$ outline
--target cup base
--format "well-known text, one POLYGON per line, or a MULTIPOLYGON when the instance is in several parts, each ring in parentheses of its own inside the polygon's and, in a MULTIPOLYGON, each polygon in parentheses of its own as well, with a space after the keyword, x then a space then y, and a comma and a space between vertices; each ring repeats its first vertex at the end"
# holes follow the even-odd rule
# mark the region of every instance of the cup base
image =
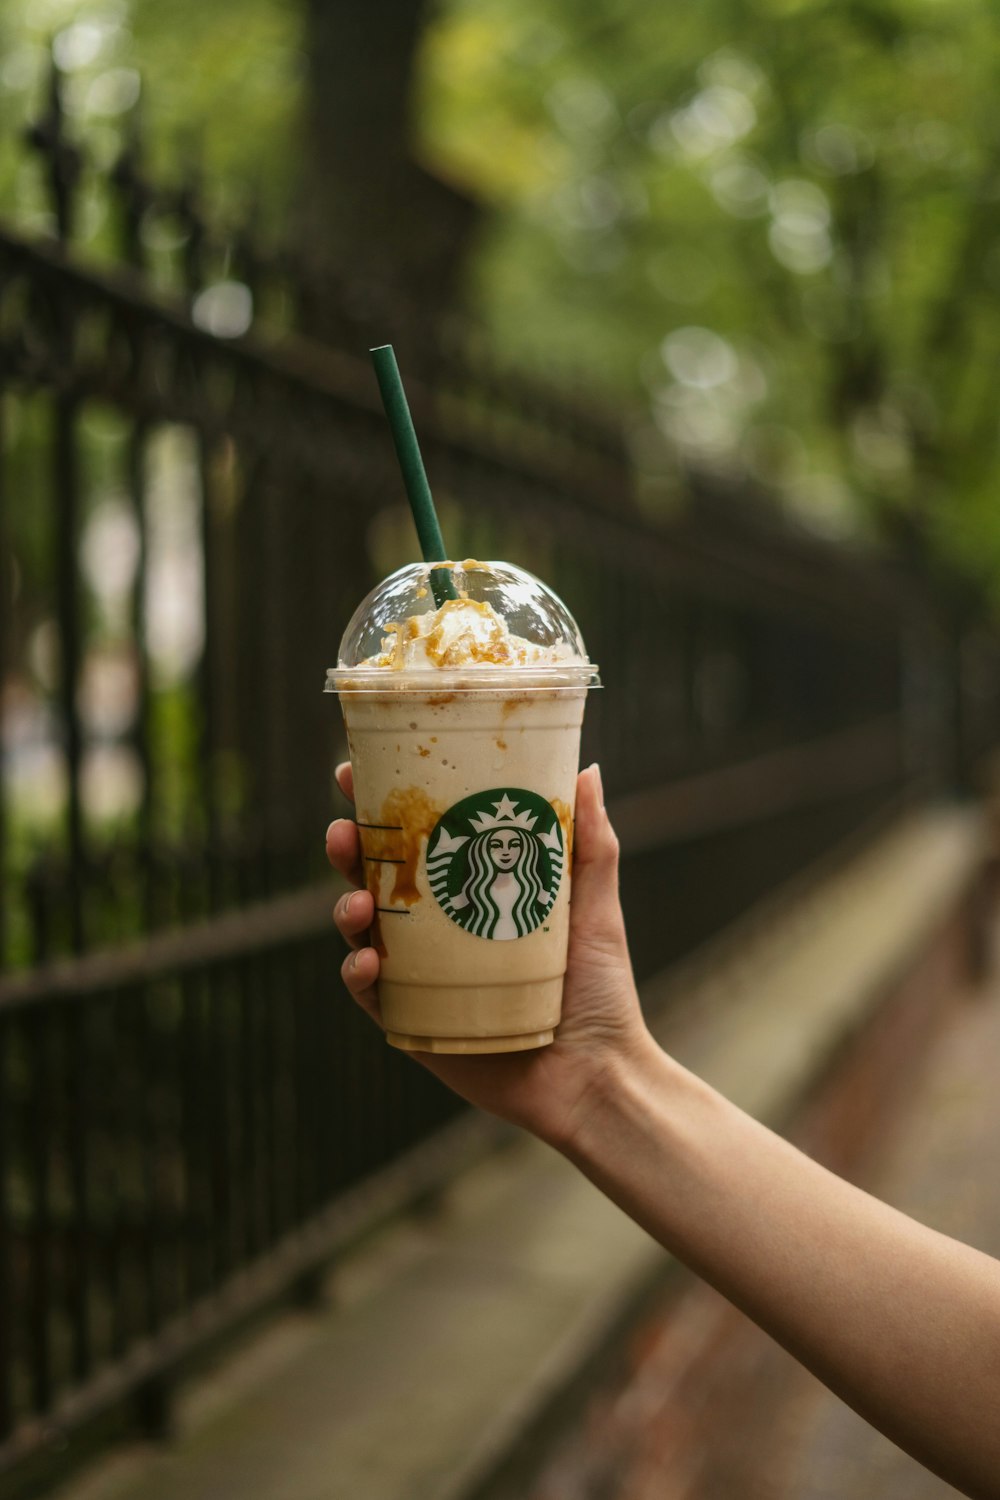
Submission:
POLYGON ((533 1049, 552 1044, 555 1034, 553 1028, 539 1031, 507 1036, 462 1038, 458 1037, 419 1036, 387 1031, 386 1042, 400 1050, 450 1054, 478 1054, 507 1053, 533 1049))

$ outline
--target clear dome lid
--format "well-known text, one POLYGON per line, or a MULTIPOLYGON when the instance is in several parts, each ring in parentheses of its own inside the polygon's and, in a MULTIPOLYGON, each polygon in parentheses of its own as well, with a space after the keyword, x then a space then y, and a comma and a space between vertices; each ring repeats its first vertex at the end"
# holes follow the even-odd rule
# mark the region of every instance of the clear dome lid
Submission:
POLYGON ((534 575, 508 562, 466 560, 462 562, 416 563, 404 566, 385 579, 361 602, 344 632, 338 655, 338 666, 327 673, 326 691, 381 691, 395 683, 434 682, 471 688, 487 688, 500 671, 517 673, 519 682, 530 686, 596 686, 599 680, 572 615, 557 595, 534 575))

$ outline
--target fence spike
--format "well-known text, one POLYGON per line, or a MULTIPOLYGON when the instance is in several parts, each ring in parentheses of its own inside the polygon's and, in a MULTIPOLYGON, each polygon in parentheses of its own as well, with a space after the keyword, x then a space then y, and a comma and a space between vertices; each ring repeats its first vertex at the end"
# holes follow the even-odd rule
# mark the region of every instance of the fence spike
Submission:
POLYGON ((84 166, 83 152, 68 139, 65 130, 66 119, 62 95, 63 76, 50 45, 50 57, 46 109, 41 119, 26 128, 25 137, 28 144, 42 154, 47 166, 47 183, 55 215, 57 237, 63 244, 71 238, 75 191, 84 166))

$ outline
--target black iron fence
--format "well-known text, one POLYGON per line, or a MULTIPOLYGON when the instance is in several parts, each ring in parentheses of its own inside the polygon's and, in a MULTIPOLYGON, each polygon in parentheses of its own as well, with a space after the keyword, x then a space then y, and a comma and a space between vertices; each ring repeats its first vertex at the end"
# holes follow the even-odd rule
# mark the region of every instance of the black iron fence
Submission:
MULTIPOLYGON (((202 216, 194 186, 165 193, 143 177, 134 139, 105 184, 121 223, 116 263, 92 264, 72 246, 73 203, 82 157, 66 139, 54 82, 47 119, 33 137, 51 188, 55 234, 42 240, 0 230, 0 655, 4 748, 0 831, 0 1464, 8 1467, 130 1391, 155 1422, 167 1374, 200 1340, 310 1272, 379 1203, 427 1188, 467 1131, 448 1095, 385 1046, 341 995, 321 837, 336 806, 329 767, 342 741, 335 704, 320 692, 343 625, 363 591, 412 552, 409 525, 364 346, 394 336, 402 311, 380 314, 375 293, 344 294, 340 349, 308 338, 311 300, 331 289, 240 232, 223 237, 202 216), (173 280, 143 263, 151 223, 173 224, 173 280)), ((663 967, 762 893, 881 810, 945 784, 958 759, 991 743, 996 725, 973 685, 957 714, 954 643, 931 601, 876 560, 824 545, 720 486, 690 482, 686 505, 667 523, 640 515, 620 431, 596 412, 435 343, 410 362, 412 404, 448 534, 464 555, 509 557, 541 574, 570 602, 607 685, 589 704, 585 755, 599 757, 624 840, 624 889, 640 976, 663 967)), ((965 641, 981 677, 992 644, 965 641)))

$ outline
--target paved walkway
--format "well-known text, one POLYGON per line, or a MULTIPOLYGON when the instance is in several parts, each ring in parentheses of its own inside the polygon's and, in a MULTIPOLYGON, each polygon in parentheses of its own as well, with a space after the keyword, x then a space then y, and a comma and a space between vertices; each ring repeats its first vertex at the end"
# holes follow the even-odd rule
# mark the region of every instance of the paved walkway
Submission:
MULTIPOLYGON (((956 1014, 907 1110, 889 1151, 865 1185, 919 1220, 1000 1258, 1000 982, 994 981, 987 994, 963 1006, 956 1014)), ((824 1391, 811 1404, 801 1443, 791 1465, 788 1500, 859 1500, 869 1496, 884 1500, 944 1500, 959 1493, 931 1475, 867 1425, 838 1400, 824 1391)))
MULTIPOLYGON (((1000 1258, 1000 979, 998 975, 978 994, 959 1001, 902 1110, 890 1140, 860 1179, 865 1187, 925 1223, 1000 1258)), ((699 1500, 953 1500, 960 1492, 933 1476, 870 1427, 787 1356, 776 1350, 755 1364, 756 1400, 749 1394, 755 1453, 746 1452, 747 1426, 742 1427, 743 1453, 724 1453, 699 1500), (742 1474, 734 1489, 734 1472, 742 1474)))

